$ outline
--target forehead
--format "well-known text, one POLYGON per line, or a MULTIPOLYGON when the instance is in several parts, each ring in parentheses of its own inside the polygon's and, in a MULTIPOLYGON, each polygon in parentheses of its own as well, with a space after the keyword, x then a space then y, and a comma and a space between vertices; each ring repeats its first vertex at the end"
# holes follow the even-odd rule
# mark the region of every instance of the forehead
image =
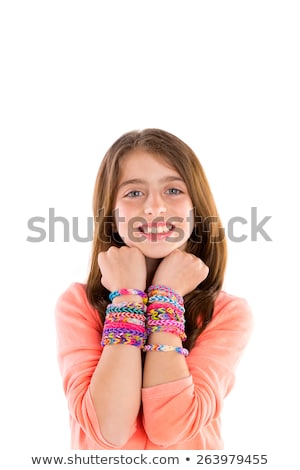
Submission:
POLYGON ((149 172, 153 173, 158 172, 157 177, 162 172, 165 174, 176 175, 178 176, 179 174, 175 168, 164 154, 160 154, 152 153, 146 150, 142 149, 135 149, 128 152, 122 157, 120 164, 120 176, 121 178, 130 173, 142 173, 145 177, 149 172))

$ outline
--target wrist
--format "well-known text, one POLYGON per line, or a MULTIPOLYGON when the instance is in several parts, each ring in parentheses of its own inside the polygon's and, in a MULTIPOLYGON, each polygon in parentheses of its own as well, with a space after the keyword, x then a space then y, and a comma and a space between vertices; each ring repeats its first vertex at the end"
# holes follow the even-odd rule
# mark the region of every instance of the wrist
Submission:
POLYGON ((157 295, 162 295, 167 297, 173 300, 178 303, 178 304, 183 305, 184 301, 183 297, 180 291, 181 290, 174 290, 171 286, 167 286, 163 284, 152 284, 152 285, 148 287, 148 297, 154 296, 157 295))
POLYGON ((134 346, 142 349, 146 341, 146 330, 145 323, 146 319, 145 315, 147 306, 141 301, 136 302, 134 298, 135 297, 139 298, 139 296, 124 296, 119 296, 119 295, 112 299, 112 303, 107 305, 105 319, 103 327, 101 345, 103 346, 119 344, 124 344, 134 346), (125 301, 121 302, 123 299, 127 299, 125 301), (131 297, 131 301, 129 301, 129 297, 131 297))
POLYGON ((132 296, 137 296, 141 298, 143 303, 147 305, 148 299, 148 298, 147 294, 143 291, 138 289, 126 288, 121 288, 121 289, 113 291, 109 294, 109 299, 112 303, 115 298, 119 298, 122 296, 127 296, 125 297, 132 296))
POLYGON ((115 297, 112 301, 113 304, 117 304, 126 302, 139 303, 143 304, 143 299, 141 296, 133 294, 130 294, 126 295, 122 295, 115 297))
POLYGON ((163 344, 167 344, 171 346, 181 347, 182 345, 182 341, 180 337, 174 334, 169 333, 165 332, 156 332, 150 334, 147 339, 147 343, 149 344, 156 343, 163 344))

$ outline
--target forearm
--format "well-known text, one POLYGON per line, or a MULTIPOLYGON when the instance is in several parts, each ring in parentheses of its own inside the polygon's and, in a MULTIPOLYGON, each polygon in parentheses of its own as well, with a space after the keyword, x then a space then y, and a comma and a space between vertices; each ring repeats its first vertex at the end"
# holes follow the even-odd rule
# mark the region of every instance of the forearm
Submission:
POLYGON ((147 343, 152 350, 148 351, 146 355, 143 379, 143 387, 145 388, 178 380, 189 376, 189 371, 184 354, 189 352, 182 348, 182 342, 186 337, 184 330, 184 304, 183 297, 172 289, 168 287, 159 284, 150 286, 148 290, 149 300, 147 311, 146 329, 148 336, 147 343), (154 350, 161 345, 169 347, 180 348, 181 355, 177 350, 154 350))
MULTIPOLYGON (((142 372, 141 355, 141 348, 128 344, 106 344, 104 348, 91 382, 91 392, 99 424, 100 430, 103 436, 108 442, 121 447, 125 444, 129 437, 140 409, 141 399, 142 372)), ((140 297, 134 296, 120 296, 116 299, 114 299, 113 304, 121 303, 124 301, 141 301, 140 297)))
MULTIPOLYGON (((143 376, 143 387, 145 388, 161 384, 170 382, 184 378, 190 375, 185 356, 175 351, 166 352, 154 351, 148 351, 146 354, 143 376)), ((162 332, 152 333, 148 338, 148 344, 164 344, 177 347, 182 347, 182 342, 180 338, 173 334, 162 332)))
POLYGON ((105 439, 112 444, 122 447, 129 437, 138 414, 141 401, 141 383, 142 379, 141 366, 141 353, 139 349, 133 346, 119 344, 117 345, 108 345, 104 347, 100 360, 91 380, 91 393, 101 433, 105 439))

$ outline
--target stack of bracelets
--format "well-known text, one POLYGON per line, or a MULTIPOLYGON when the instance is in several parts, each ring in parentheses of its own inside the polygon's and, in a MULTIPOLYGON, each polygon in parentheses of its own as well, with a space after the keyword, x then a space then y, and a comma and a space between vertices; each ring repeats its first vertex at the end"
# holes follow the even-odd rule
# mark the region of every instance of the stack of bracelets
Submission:
POLYGON ((101 344, 103 345, 124 344, 132 345, 142 349, 146 341, 146 330, 145 326, 146 316, 145 316, 147 308, 146 304, 148 300, 146 293, 135 289, 121 289, 121 290, 110 293, 109 298, 111 303, 116 296, 133 294, 141 296, 143 299, 143 303, 131 302, 125 302, 114 304, 112 303, 107 306, 101 344))
POLYGON ((145 292, 134 289, 123 289, 112 292, 109 296, 110 301, 119 296, 124 295, 137 295, 143 298, 143 303, 129 302, 124 302, 115 304, 111 303, 107 307, 102 337, 101 345, 126 344, 135 346, 145 351, 161 351, 163 352, 174 351, 187 356, 189 353, 187 349, 180 347, 158 344, 146 344, 147 337, 153 333, 161 332, 170 333, 179 336, 183 341, 187 338, 184 329, 185 320, 184 315, 185 312, 183 298, 173 290, 167 287, 160 285, 155 286, 150 286, 148 290, 148 297, 145 292))

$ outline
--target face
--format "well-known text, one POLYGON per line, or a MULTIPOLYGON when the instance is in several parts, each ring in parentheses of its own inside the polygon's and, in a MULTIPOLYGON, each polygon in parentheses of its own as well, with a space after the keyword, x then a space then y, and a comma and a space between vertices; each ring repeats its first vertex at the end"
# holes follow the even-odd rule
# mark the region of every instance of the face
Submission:
POLYGON ((160 156, 152 154, 140 148, 130 152, 123 157, 120 168, 120 174, 114 207, 115 211, 115 223, 119 234, 127 246, 139 248, 146 257, 156 259, 165 257, 175 249, 185 249, 186 243, 191 234, 194 225, 193 214, 193 205, 186 186, 179 173, 160 156))

